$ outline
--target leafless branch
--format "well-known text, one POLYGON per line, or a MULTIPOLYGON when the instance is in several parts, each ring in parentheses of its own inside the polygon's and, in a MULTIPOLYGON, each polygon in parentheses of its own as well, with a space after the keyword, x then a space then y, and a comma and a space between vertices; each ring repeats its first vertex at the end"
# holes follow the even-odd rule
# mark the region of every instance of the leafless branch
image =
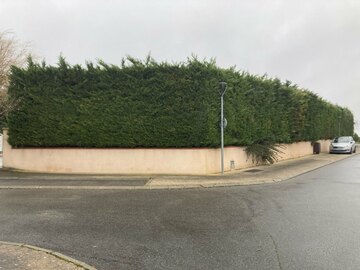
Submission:
POLYGON ((0 90, 5 90, 8 86, 9 81, 8 80, 10 69, 12 65, 19 66, 23 66, 25 63, 30 51, 30 47, 29 43, 25 43, 21 42, 16 38, 14 34, 8 31, 0 32, 0 90))
POLYGON ((7 91, 9 84, 9 78, 11 67, 12 65, 21 67, 21 66, 25 65, 27 57, 30 55, 30 44, 21 42, 16 38, 14 34, 8 31, 3 31, 5 32, 0 32, 0 118, 8 114, 11 110, 15 109, 19 102, 8 97, 7 91))

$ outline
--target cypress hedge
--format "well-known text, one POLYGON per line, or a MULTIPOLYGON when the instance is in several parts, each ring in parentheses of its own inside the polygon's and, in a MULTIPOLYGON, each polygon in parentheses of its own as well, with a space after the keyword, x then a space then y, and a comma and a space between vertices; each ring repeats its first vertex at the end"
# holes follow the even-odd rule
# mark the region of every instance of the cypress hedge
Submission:
POLYGON ((9 93, 12 97, 21 100, 20 107, 9 115, 7 123, 9 130, 9 143, 15 147, 93 147, 97 148, 114 147, 126 148, 147 147, 219 147, 220 99, 218 91, 218 81, 227 81, 228 89, 225 95, 225 116, 229 122, 225 132, 225 145, 242 146, 265 140, 280 143, 290 143, 300 141, 314 141, 320 139, 328 139, 338 135, 338 123, 341 116, 341 129, 344 134, 353 134, 353 115, 349 110, 325 101, 312 92, 301 89, 292 83, 253 75, 231 68, 227 69, 219 68, 214 61, 200 61, 193 57, 186 62, 174 64, 156 62, 150 57, 143 61, 129 57, 123 60, 121 66, 109 65, 101 61, 97 64, 87 63, 85 67, 78 65, 70 66, 61 56, 57 66, 35 63, 30 58, 26 68, 12 67, 9 93))

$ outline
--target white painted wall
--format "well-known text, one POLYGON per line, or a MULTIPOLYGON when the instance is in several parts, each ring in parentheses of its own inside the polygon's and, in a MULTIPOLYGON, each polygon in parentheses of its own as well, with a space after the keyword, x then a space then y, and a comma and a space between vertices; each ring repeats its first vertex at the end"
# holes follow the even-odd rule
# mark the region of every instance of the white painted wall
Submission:
POLYGON ((0 152, 4 151, 3 150, 3 136, 4 135, 0 134, 0 152))
POLYGON ((2 155, 3 147, 3 136, 4 135, 0 134, 0 168, 4 167, 3 166, 3 159, 2 155))

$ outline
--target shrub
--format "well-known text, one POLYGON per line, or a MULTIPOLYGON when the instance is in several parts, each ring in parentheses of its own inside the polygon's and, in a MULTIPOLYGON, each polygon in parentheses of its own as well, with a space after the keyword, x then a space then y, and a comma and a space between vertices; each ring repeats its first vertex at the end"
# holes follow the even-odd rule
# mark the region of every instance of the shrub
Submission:
POLYGON ((360 142, 360 138, 358 134, 356 133, 354 133, 353 137, 356 142, 360 142))
POLYGON ((279 149, 283 148, 282 146, 271 141, 267 140, 257 142, 253 143, 245 148, 245 152, 246 152, 248 158, 252 157, 252 162, 256 164, 261 164, 265 163, 272 164, 278 160, 280 156, 283 152, 279 149))
POLYGON ((8 116, 9 143, 15 147, 147 147, 218 147, 220 143, 219 125, 220 115, 220 98, 218 92, 218 81, 226 81, 229 87, 225 95, 225 116, 229 122, 225 132, 225 145, 249 145, 266 139, 278 143, 288 143, 305 140, 310 141, 331 138, 337 134, 338 115, 342 116, 342 129, 349 134, 353 134, 353 115, 349 110, 328 103, 309 91, 301 89, 290 83, 237 71, 233 68, 225 69, 217 67, 214 61, 200 61, 193 57, 186 62, 177 64, 158 63, 149 57, 143 61, 129 57, 119 66, 109 65, 101 61, 96 65, 89 63, 84 67, 77 65, 71 66, 61 57, 58 66, 34 63, 30 58, 27 68, 12 68, 9 93, 15 100, 22 100, 19 108, 8 116))

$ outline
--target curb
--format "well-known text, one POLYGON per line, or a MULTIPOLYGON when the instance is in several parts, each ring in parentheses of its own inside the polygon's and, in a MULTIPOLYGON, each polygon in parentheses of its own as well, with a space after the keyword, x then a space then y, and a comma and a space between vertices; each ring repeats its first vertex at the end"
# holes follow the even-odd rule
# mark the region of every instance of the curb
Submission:
POLYGON ((83 268, 85 270, 97 270, 97 269, 87 264, 77 260, 70 257, 54 251, 30 245, 18 243, 8 242, 0 241, 0 244, 18 247, 27 248, 36 251, 43 252, 45 253, 53 256, 68 263, 74 264, 75 266, 83 268))
POLYGON ((360 153, 353 153, 353 154, 343 158, 343 159, 336 160, 320 166, 298 174, 290 177, 286 179, 280 180, 283 181, 290 180, 296 177, 307 174, 308 173, 312 172, 316 170, 330 165, 337 162, 340 162, 347 159, 355 156, 360 154, 360 153))

